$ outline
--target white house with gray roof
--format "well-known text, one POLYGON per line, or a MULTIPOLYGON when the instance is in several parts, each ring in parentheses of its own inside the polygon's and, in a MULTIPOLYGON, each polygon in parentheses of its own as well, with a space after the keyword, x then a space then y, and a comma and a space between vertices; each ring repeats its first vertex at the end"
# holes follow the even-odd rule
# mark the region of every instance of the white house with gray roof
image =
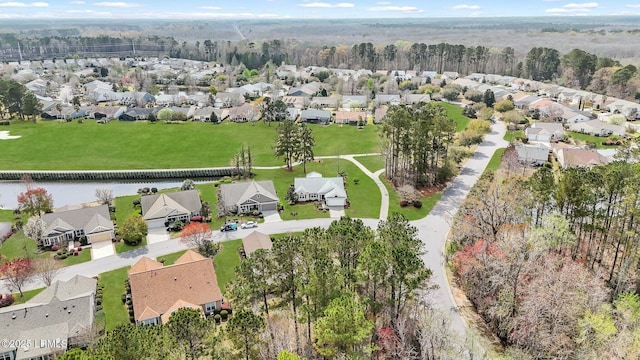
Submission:
POLYGON ((193 216, 200 215, 202 206, 198 191, 194 190, 188 190, 168 193, 148 195, 143 195, 141 198, 142 218, 147 222, 149 228, 155 228, 164 227, 171 223, 178 221, 185 223, 189 222, 193 216))
POLYGON ((344 181, 342 177, 325 178, 320 174, 316 172, 312 172, 303 178, 294 178, 294 189, 298 197, 298 201, 324 201, 327 206, 346 206, 347 195, 344 186, 344 181))
POLYGON ((94 321, 95 305, 96 279, 77 275, 68 281, 57 281, 25 303, 11 306, 0 309, 0 339, 18 339, 19 346, 11 342, 0 342, 0 359, 5 360, 50 359, 65 352, 69 345, 82 345, 84 339, 91 339, 89 335, 93 330, 92 326, 94 321))
POLYGON ((115 238, 114 225, 110 217, 108 205, 99 205, 101 206, 83 208, 44 214, 41 219, 46 223, 46 234, 42 242, 42 246, 49 246, 86 237, 88 244, 104 241, 110 241, 115 238))
POLYGON ((220 189, 221 197, 228 211, 232 213, 250 213, 254 211, 273 211, 277 210, 277 206, 279 201, 272 180, 264 180, 258 181, 240 182, 228 184, 221 184, 220 189))

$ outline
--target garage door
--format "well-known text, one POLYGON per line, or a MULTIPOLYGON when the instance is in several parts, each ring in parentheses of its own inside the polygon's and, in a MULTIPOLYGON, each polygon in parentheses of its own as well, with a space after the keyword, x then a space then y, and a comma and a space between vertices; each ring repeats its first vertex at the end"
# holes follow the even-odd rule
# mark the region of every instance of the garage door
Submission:
POLYGON ((105 232, 101 233, 88 235, 87 239, 89 243, 94 243, 98 242, 107 241, 111 242, 112 238, 111 236, 111 232, 105 232))
POLYGON ((277 210, 277 203, 266 203, 261 205, 261 211, 264 211, 277 210))
POLYGON ((148 228, 164 228, 165 226, 165 222, 164 218, 160 219, 147 220, 148 228))
POLYGON ((343 198, 325 198, 326 205, 329 206, 344 206, 345 204, 345 199, 343 198))

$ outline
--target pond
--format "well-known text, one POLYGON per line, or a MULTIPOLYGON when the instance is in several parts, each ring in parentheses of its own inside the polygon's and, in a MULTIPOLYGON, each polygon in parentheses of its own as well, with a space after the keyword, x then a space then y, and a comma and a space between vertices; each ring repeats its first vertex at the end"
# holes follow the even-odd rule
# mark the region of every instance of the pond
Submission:
MULTIPOLYGON (((136 194, 138 189, 145 187, 163 189, 178 187, 182 186, 182 181, 158 181, 156 182, 133 182, 129 183, 107 182, 37 182, 35 186, 44 188, 53 196, 54 207, 58 208, 67 205, 74 205, 87 202, 96 201, 95 191, 99 188, 111 189, 115 197, 136 194)), ((25 191, 25 186, 21 181, 0 182, 0 208, 7 209, 13 209, 17 208, 17 197, 20 193, 25 191)), ((211 181, 194 181, 197 183, 209 182, 211 181)))

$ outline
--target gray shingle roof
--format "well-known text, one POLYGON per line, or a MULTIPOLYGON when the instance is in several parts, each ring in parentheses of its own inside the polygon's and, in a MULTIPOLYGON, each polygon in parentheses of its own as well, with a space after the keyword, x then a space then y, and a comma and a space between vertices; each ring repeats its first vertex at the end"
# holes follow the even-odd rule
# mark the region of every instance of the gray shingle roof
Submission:
POLYGON ((233 204, 238 205, 246 201, 256 194, 262 195, 266 197, 265 201, 277 201, 278 198, 272 181, 268 180, 259 181, 240 182, 229 184, 221 184, 220 187, 224 203, 228 206, 233 204))
POLYGON ((46 233, 49 234, 61 228, 67 231, 72 230, 84 230, 85 234, 89 234, 98 226, 105 227, 101 231, 113 229, 113 224, 110 219, 109 210, 107 205, 99 205, 101 206, 90 207, 44 214, 41 219, 47 224, 47 229, 46 233))
POLYGON ((199 212, 202 206, 198 191, 194 189, 195 190, 190 190, 167 193, 141 196, 141 203, 143 218, 148 220, 149 219, 162 218, 174 213, 184 213, 199 212))

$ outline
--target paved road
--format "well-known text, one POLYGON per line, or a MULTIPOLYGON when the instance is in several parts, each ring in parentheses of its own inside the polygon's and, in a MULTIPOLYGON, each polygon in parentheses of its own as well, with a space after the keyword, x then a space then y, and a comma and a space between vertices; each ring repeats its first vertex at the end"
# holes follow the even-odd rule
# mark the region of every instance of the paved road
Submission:
MULTIPOLYGON (((439 288, 429 293, 429 300, 436 306, 451 313, 452 325, 454 330, 464 337, 466 336, 466 323, 458 312, 450 290, 445 271, 444 256, 444 248, 453 217, 470 190, 484 170, 495 150, 509 145, 503 139, 506 129, 502 123, 496 123, 493 127, 493 132, 487 136, 472 158, 468 160, 455 180, 447 187, 441 199, 434 207, 428 216, 411 223, 419 229, 419 237, 424 242, 426 253, 422 258, 433 273, 432 281, 439 288)), ((188 248, 176 238, 131 251, 64 268, 54 280, 67 280, 78 274, 94 277, 100 273, 132 265, 142 256, 154 258, 188 248)), ((300 231, 312 227, 328 227, 333 219, 295 220, 260 224, 257 230, 267 234, 273 234, 300 231)), ((380 218, 384 219, 388 210, 388 192, 378 178, 381 171, 372 173, 353 158, 362 155, 345 155, 341 157, 354 163, 376 182, 382 194, 382 203, 386 204, 384 212, 381 208, 380 218)), ((214 232, 214 240, 221 241, 237 239, 248 235, 253 229, 240 230, 232 232, 214 232)), ((379 219, 363 219, 364 224, 376 229, 379 219)), ((42 283, 33 281, 24 290, 42 287, 42 283)))
POLYGON ((493 125, 493 131, 486 136, 485 140, 478 148, 472 158, 468 160, 457 177, 445 190, 441 199, 425 218, 412 222, 419 230, 419 237, 425 244, 426 253, 422 258, 433 272, 432 281, 440 289, 431 293, 431 299, 436 307, 451 312, 452 326, 461 336, 466 337, 466 325, 464 319, 459 314, 453 298, 445 272, 444 251, 447 235, 450 230, 453 217, 471 189, 483 172, 492 156, 497 149, 505 147, 509 144, 503 139, 506 129, 503 123, 499 122, 493 125))

